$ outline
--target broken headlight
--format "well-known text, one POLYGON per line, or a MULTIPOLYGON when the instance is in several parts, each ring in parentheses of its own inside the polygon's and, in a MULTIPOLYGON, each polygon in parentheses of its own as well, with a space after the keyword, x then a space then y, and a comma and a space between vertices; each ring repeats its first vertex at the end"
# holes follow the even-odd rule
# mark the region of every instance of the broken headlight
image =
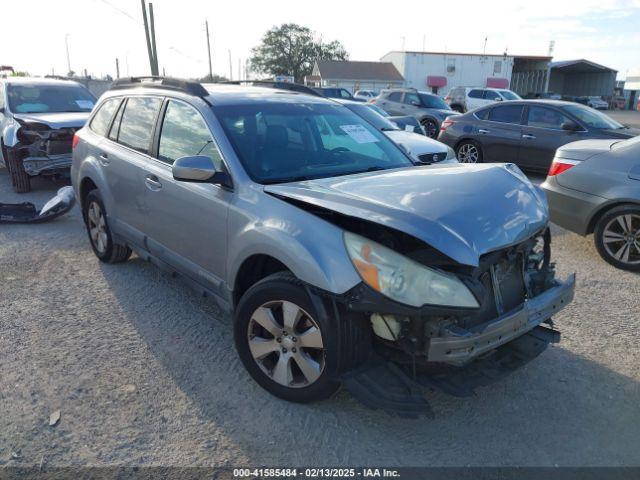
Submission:
POLYGON ((427 304, 445 306, 473 308, 478 308, 479 304, 474 296, 458 277, 450 273, 434 270, 416 262, 390 249, 368 239, 346 231, 344 237, 348 253, 356 269, 365 283, 377 291, 395 301, 417 307, 427 304))

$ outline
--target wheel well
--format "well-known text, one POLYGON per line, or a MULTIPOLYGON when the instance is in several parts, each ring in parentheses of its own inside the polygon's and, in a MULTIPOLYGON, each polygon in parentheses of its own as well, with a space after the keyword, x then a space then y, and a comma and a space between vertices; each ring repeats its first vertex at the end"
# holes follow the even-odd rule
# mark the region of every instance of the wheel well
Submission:
POLYGON ((92 190, 97 189, 97 187, 93 181, 89 178, 86 178, 81 181, 79 192, 80 198, 80 207, 83 208, 85 200, 87 196, 92 190))
POLYGON ((596 212, 593 216, 590 221, 587 229, 586 234, 593 234, 595 230, 595 226, 602 217, 604 215, 611 210, 618 207, 627 206, 636 206, 636 207, 640 205, 632 202, 621 202, 609 204, 605 206, 596 212))
POLYGON ((462 138, 455 144, 453 148, 456 153, 458 148, 463 142, 467 142, 467 141, 475 143, 477 146, 477 142, 470 138, 462 138))
POLYGON ((250 287, 262 279, 272 274, 283 271, 290 271, 282 262, 268 255, 257 254, 246 259, 241 266, 237 274, 233 291, 233 298, 234 306, 236 306, 243 295, 250 287))

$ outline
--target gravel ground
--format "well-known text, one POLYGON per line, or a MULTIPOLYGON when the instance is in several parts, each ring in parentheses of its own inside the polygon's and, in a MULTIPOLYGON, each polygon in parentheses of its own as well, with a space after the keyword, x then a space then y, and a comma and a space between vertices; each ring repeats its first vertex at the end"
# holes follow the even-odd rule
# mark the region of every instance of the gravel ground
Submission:
MULTIPOLYGON (((344 392, 329 400, 313 405, 292 405, 268 395, 247 376, 232 346, 232 325, 212 304, 198 297, 187 286, 134 257, 128 264, 102 265, 91 252, 77 207, 72 213, 46 225, 0 225, 0 465, 34 466, 103 465, 170 465, 175 466, 266 465, 511 466, 558 466, 640 465, 640 315, 640 276, 613 269, 599 259, 591 241, 554 227, 554 256, 561 277, 577 271, 579 283, 575 302, 555 318, 563 336, 562 342, 504 381, 479 390, 474 398, 459 399, 436 393, 429 395, 437 418, 407 421, 365 408, 344 392), (48 427, 50 413, 61 411, 58 426, 48 427)), ((6 171, 0 169, 0 200, 45 202, 60 185, 41 180, 32 194, 18 196, 12 193, 6 171)))

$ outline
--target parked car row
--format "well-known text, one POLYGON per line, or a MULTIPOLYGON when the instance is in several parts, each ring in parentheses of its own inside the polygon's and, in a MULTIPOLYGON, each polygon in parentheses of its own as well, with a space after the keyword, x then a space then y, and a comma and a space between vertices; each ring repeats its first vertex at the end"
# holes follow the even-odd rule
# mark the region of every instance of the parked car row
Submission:
MULTIPOLYGON (((107 263, 125 262, 133 252, 175 274, 234 314, 235 346, 248 372, 264 389, 286 400, 305 402, 328 397, 342 384, 367 405, 406 413, 427 413, 430 407, 416 389, 440 385, 424 372, 436 365, 475 366, 465 390, 501 371, 520 367, 559 337, 551 327, 551 315, 568 304, 574 295, 575 279, 557 280, 550 258, 549 218, 580 234, 594 233, 597 249, 610 264, 630 270, 640 269, 640 137, 622 142, 635 133, 589 107, 561 101, 506 99, 459 114, 430 93, 406 89, 382 91, 373 104, 325 97, 329 94, 294 85, 282 90, 274 83, 260 86, 202 84, 172 79, 118 80, 93 109, 85 126, 73 134, 71 178, 95 256, 107 263), (551 204, 514 164, 550 173, 543 187, 551 204), (423 135, 429 121, 437 122, 440 142, 423 135)), ((32 91, 20 105, 10 102, 5 114, 24 122, 23 113, 61 115, 32 91)), ((86 98, 73 99, 78 109, 90 107, 86 98)), ((23 139, 22 126, 8 131, 23 139)))

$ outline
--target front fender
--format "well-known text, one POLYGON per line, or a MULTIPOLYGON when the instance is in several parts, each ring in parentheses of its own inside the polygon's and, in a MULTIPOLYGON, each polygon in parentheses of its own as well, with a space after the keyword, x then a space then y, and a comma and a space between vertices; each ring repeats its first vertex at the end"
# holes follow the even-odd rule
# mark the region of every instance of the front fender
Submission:
POLYGON ((277 198, 260 191, 257 195, 259 202, 240 200, 244 205, 237 209, 232 207, 230 211, 227 265, 228 287, 232 289, 235 284, 239 270, 245 260, 254 255, 268 255, 283 263, 297 278, 311 285, 332 293, 342 294, 360 283, 361 279, 353 266, 345 248, 342 229, 314 215, 277 198))

